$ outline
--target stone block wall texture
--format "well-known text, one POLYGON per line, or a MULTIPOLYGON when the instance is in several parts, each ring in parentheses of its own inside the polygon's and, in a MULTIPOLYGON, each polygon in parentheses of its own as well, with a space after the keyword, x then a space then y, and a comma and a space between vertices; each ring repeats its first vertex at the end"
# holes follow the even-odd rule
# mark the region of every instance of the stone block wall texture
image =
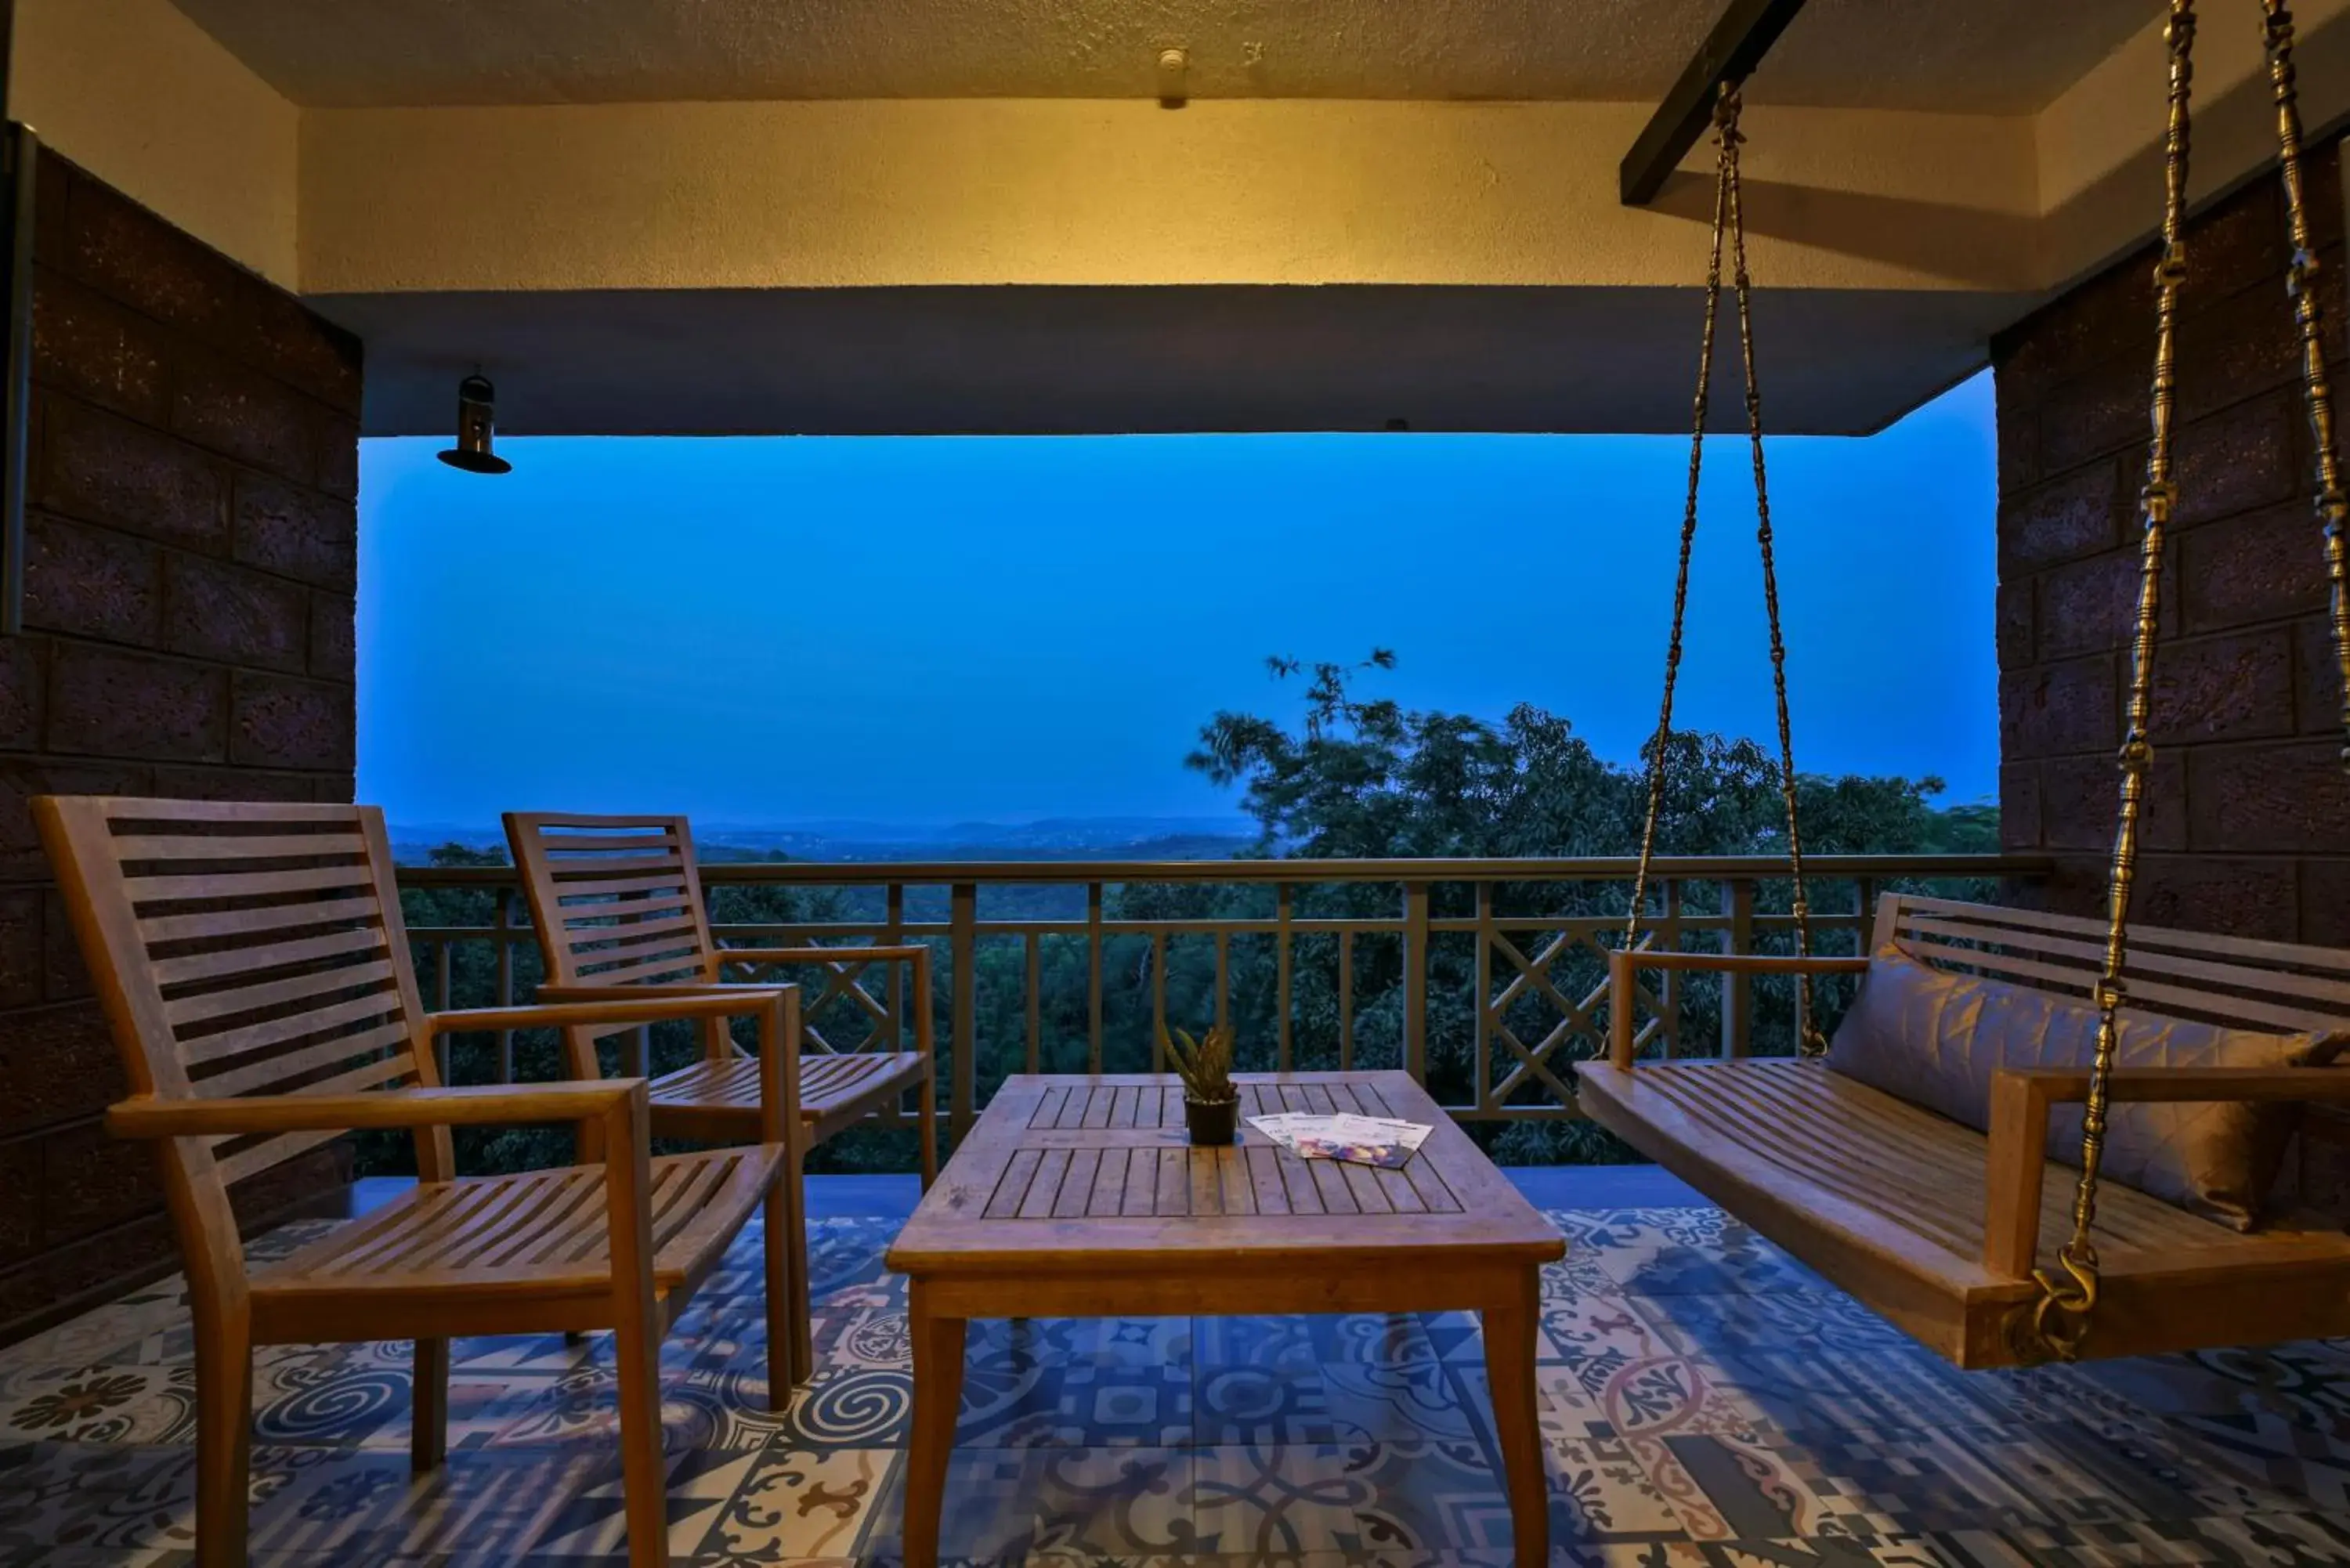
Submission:
MULTIPOLYGON (((0 641, 0 1343, 22 1334, 175 1256, 150 1154, 109 1139, 98 1118, 126 1084, 36 839, 26 802, 36 793, 123 793, 189 797, 348 801, 353 791, 355 506, 361 363, 358 340, 85 173, 53 157, 44 161, 38 188, 24 636, 0 641)), ((334 1145, 258 1177, 238 1194, 240 1211, 256 1220, 340 1181, 347 1157, 334 1145)))
MULTIPOLYGON (((2325 628, 2326 584, 2313 508, 2313 448, 2299 389, 2298 340, 2283 284, 2289 253, 2281 189, 2266 176, 2227 199, 2191 225, 2178 343, 2178 514, 2167 563, 2151 737, 2158 750, 2143 824, 2134 919, 2247 936, 2350 946, 2350 784, 2339 764, 2338 699, 2325 628)), ((1998 603, 2002 831, 2007 848, 2049 854, 2059 869, 2041 898, 2066 912, 2102 915, 2137 594, 2138 491, 2143 479, 2153 347, 2151 249, 2068 292, 1995 341, 2000 476, 1998 603)), ((2350 372, 2345 366, 2344 230, 2337 152, 2330 149, 2306 168, 2337 405, 2350 410, 2350 372)))

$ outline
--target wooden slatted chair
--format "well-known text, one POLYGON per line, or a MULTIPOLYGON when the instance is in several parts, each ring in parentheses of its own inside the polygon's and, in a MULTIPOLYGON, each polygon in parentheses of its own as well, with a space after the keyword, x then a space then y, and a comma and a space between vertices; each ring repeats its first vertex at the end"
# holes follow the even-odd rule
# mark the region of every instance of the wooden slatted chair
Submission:
MULTIPOLYGON (((537 994, 552 1001, 608 1001, 644 995, 696 993, 730 983, 726 971, 744 966, 809 965, 827 971, 825 988, 803 1013, 813 1016, 836 996, 859 1008, 872 1030, 859 1047, 840 1050, 808 1025, 795 1086, 803 1135, 793 1143, 795 1158, 916 1091, 921 1180, 927 1190, 937 1170, 930 952, 921 945, 775 949, 721 948, 712 938, 688 821, 683 816, 506 813, 504 825, 526 895, 546 977, 537 994), (909 964, 916 1050, 878 1050, 893 1027, 889 1014, 856 981, 865 968, 888 961, 909 964)), ((723 1143, 759 1137, 757 1064, 739 1054, 721 1021, 703 1026, 703 1060, 653 1079, 650 1093, 654 1136, 723 1143)), ((804 1237, 795 1232, 791 1284, 794 1333, 786 1363, 795 1382, 814 1366, 804 1237)), ((594 1039, 608 1031, 577 1028, 567 1033, 573 1075, 588 1079, 600 1071, 594 1039)))
MULTIPOLYGON (((366 807, 42 796, 33 809, 134 1092, 107 1116, 115 1135, 154 1141, 190 1284, 198 1388, 197 1560, 208 1568, 245 1563, 252 1350, 255 1344, 415 1340, 411 1461, 422 1472, 444 1458, 450 1336, 615 1330, 629 1562, 642 1568, 668 1560, 658 1356, 666 1331, 753 1212, 765 1209, 769 1345, 786 1343, 784 1238, 798 1226, 799 1189, 785 1135, 794 1126, 798 995, 788 986, 710 995, 425 1013, 419 997, 380 812, 366 807), (643 1078, 507 1087, 444 1087, 437 1082, 433 1041, 454 1031, 631 1024, 675 1016, 719 1023, 731 1014, 757 1020, 764 1093, 757 1137, 720 1151, 650 1158, 650 1099, 643 1078), (230 1186, 301 1151, 359 1127, 411 1130, 421 1179, 412 1192, 271 1264, 248 1265, 229 1201, 230 1186), (511 1176, 458 1179, 452 1170, 452 1126, 571 1122, 601 1151, 594 1163, 511 1176)), ((771 1376, 771 1398, 781 1407, 789 1385, 771 1376)))
MULTIPOLYGON (((1578 1064, 1581 1106, 1587 1114, 1911 1334, 1963 1368, 2016 1365, 2027 1349, 2011 1332, 2014 1308, 2037 1299, 2032 1268, 2051 1266, 2069 1231, 2075 1170, 2046 1159, 2050 1108, 2086 1098, 2086 1068, 2004 1070, 1995 1076, 1988 1136, 1844 1076, 1814 1059, 1638 1063, 1640 971, 1660 970, 1757 973, 1862 972, 1866 959, 1740 956, 1646 950, 1611 952, 1610 1057, 1578 1064)), ((2103 1283, 2085 1355, 2105 1357, 2350 1334, 2350 1239, 2336 1218, 2291 1214, 2244 1234, 2106 1179, 2095 1231, 2103 1283)), ((2133 1011, 2289 1033, 2350 1029, 2350 951, 2133 926, 2126 972, 2133 1011)), ((1929 965, 2089 997, 2099 981, 2106 928, 2098 920, 1888 893, 1877 909, 1872 951, 1894 944, 1929 965)), ((2350 1101, 2350 1067, 2117 1069, 2110 1085, 2115 1101, 2350 1101)))

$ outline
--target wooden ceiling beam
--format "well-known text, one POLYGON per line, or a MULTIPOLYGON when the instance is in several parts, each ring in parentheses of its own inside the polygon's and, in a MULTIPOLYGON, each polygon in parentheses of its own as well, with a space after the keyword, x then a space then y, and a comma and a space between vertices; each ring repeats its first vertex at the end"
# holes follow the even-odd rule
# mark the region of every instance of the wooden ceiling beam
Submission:
POLYGON ((1697 54, 1692 57, 1623 160, 1619 171, 1619 195, 1624 206, 1644 206, 1654 198, 1683 158, 1706 131, 1721 85, 1742 83, 1752 73, 1804 4, 1804 0, 1731 0, 1697 54))

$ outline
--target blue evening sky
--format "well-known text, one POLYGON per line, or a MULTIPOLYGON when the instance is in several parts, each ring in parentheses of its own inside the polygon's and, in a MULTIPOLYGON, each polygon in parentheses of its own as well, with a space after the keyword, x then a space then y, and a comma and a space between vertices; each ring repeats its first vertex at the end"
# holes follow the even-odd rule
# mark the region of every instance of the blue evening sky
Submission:
MULTIPOLYGON (((1687 446, 1674 438, 1412 434, 1083 438, 515 439, 500 443, 516 471, 497 480, 457 473, 432 460, 441 440, 372 440, 362 445, 359 787, 397 822, 492 826, 502 808, 683 810, 733 823, 847 818, 906 824, 1085 815, 1230 814, 1232 800, 1180 765, 1200 724, 1220 707, 1294 715, 1295 692, 1268 680, 1266 654, 1346 660, 1387 645, 1401 662, 1372 686, 1408 703, 1498 718, 1522 701, 1564 712, 1603 755, 1629 761, 1655 721, 1687 446)), ((1985 374, 1872 438, 1777 438, 1769 447, 1799 766, 1807 771, 1941 774, 1955 803, 1991 796, 1996 776, 1993 398, 1985 374)), ((1683 725, 1768 736, 1770 688, 1743 440, 1711 441, 1679 716, 1683 725)))

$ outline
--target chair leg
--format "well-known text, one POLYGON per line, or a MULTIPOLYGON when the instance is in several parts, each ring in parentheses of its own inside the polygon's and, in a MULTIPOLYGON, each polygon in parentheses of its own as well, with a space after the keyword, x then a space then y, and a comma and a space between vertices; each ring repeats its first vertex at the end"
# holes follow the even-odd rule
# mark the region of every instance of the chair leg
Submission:
POLYGON ((780 1412, 788 1407, 792 1388, 814 1373, 812 1303, 800 1155, 794 1150, 764 1205, 765 1294, 769 1350, 770 1409, 780 1412))
POLYGON ((197 1385, 197 1561, 200 1568, 244 1568, 247 1559, 252 1367, 250 1322, 241 1300, 220 1313, 199 1313, 195 1336, 195 1364, 197 1385))
POLYGON ((767 1365, 768 1402, 770 1412, 780 1413, 788 1408, 794 1387, 806 1374, 797 1363, 796 1337, 792 1325, 793 1281, 795 1276, 789 1244, 789 1227, 780 1178, 763 1202, 764 1298, 768 1351, 767 1365))
POLYGON ((804 1150, 795 1150, 779 1185, 784 1189, 788 1229, 793 1357, 795 1382, 805 1380, 814 1373, 812 1276, 809 1266, 803 1168, 804 1150))
POLYGON ((446 1456, 449 1376, 450 1373, 450 1343, 446 1338, 419 1339, 414 1344, 411 1407, 411 1472, 419 1477, 438 1469, 446 1456))
POLYGON ((935 1181, 938 1172, 938 1149, 936 1138, 935 1073, 924 1074, 920 1091, 919 1116, 920 1157, 922 1191, 927 1192, 935 1181))
POLYGON ((668 1568, 666 1475, 659 1376, 660 1342, 657 1329, 648 1322, 620 1324, 615 1336, 625 1516, 630 1568, 668 1568))

